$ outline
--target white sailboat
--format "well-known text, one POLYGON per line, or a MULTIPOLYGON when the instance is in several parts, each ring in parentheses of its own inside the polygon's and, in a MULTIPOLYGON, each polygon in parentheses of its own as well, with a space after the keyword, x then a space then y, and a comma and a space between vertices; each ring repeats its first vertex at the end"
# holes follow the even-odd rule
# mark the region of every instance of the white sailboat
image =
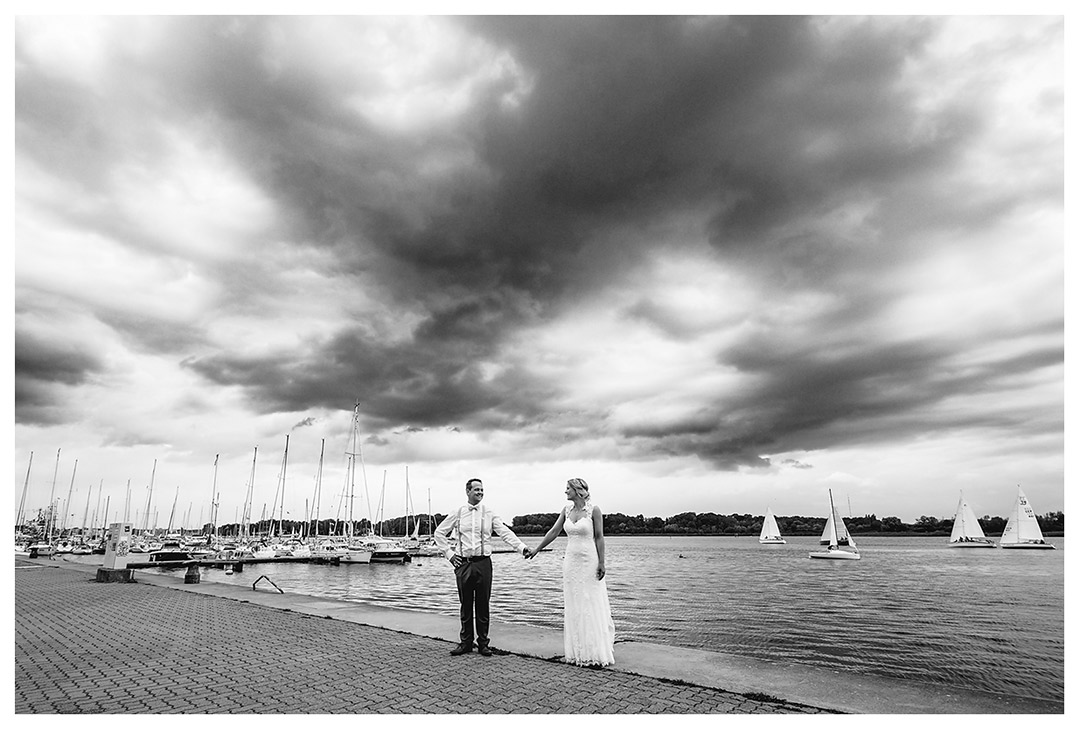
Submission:
POLYGON ((971 507, 966 501, 961 493, 955 514, 954 522, 949 542, 949 547, 974 548, 991 548, 996 547, 995 543, 986 537, 971 507))
POLYGON ((774 515, 770 507, 769 507, 764 518, 763 524, 759 539, 759 544, 786 544, 786 540, 782 536, 774 515))
POLYGON ((809 553, 809 558, 828 559, 858 560, 862 559, 854 540, 848 531, 842 519, 837 512, 833 500, 831 490, 829 490, 830 512, 819 543, 829 546, 823 551, 814 551, 809 553), (841 549, 841 545, 848 548, 849 550, 841 549))
POLYGON ((356 462, 362 455, 359 437, 359 400, 354 405, 350 450, 346 452, 348 459, 348 465, 346 477, 346 486, 348 490, 348 538, 346 542, 344 551, 340 555, 340 562, 347 563, 370 564, 375 552, 374 547, 366 542, 362 537, 354 534, 355 524, 353 517, 353 501, 355 493, 355 480, 356 462))
POLYGON ((1008 549, 1055 549, 1054 545, 1045 542, 1033 509, 1031 507, 1022 489, 1018 485, 1017 492, 1017 498, 1000 541, 1000 547, 1008 549))

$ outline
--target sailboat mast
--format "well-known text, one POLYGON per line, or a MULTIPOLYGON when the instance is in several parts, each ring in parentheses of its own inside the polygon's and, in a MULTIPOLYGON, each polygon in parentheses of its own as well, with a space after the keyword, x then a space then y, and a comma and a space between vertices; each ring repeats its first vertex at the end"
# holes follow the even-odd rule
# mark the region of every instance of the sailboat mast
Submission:
POLYGON ((17 531, 21 530, 25 516, 25 502, 28 489, 29 478, 33 459, 33 451, 31 451, 27 470, 17 515, 16 526, 17 531))
POLYGON ((359 409, 360 401, 356 399, 354 409, 354 446, 355 458, 359 460, 362 478, 363 490, 363 499, 367 506, 367 515, 370 525, 372 522, 372 518, 370 497, 366 475, 366 468, 363 455, 362 446, 359 441, 359 430, 360 432, 359 419, 360 418, 359 409))
POLYGON ((286 477, 289 441, 289 436, 287 433, 283 459, 281 477, 281 507, 279 523, 279 535, 285 531, 283 525, 285 510, 284 506, 285 502, 286 477))
MULTIPOLYGON (((148 491, 147 506, 144 515, 144 521, 143 531, 145 532, 148 527, 150 510, 152 502, 152 498, 154 483, 156 472, 156 458, 153 464, 151 479, 148 491)), ((156 518, 155 516, 154 526, 156 529, 156 518)))
POLYGON ((170 512, 166 534, 171 534, 174 522, 175 512, 178 499, 179 487, 177 485, 176 491, 174 495, 174 500, 170 512))
POLYGON ((321 490, 324 458, 325 442, 325 438, 321 440, 320 455, 316 476, 315 485, 315 489, 313 497, 314 515, 314 529, 313 534, 317 539, 319 532, 319 521, 321 497, 321 490))
POLYGON ((354 523, 355 478, 355 474, 356 456, 355 452, 357 436, 357 428, 354 421, 353 441, 352 450, 349 455, 349 495, 348 512, 347 535, 350 539, 353 537, 355 528, 354 523))
POLYGON ((410 533, 409 528, 409 520, 411 513, 411 495, 408 472, 408 464, 405 467, 405 484, 406 488, 405 501, 405 525, 404 536, 408 537, 410 533))
POLYGON ((830 535, 830 545, 838 545, 838 534, 836 521, 837 517, 832 494, 831 489, 829 490, 830 508, 830 512, 831 518, 830 522, 831 526, 830 535))
POLYGON ((89 514, 89 506, 92 493, 92 484, 88 486, 88 491, 83 516, 80 527, 80 532, 81 536, 85 536, 87 525, 87 521, 89 514))
POLYGON ((93 535, 96 529, 99 513, 100 515, 100 506, 103 484, 103 478, 99 482, 99 490, 91 525, 91 534, 93 535))
POLYGON ((55 515, 53 505, 57 477, 60 458, 61 449, 57 449, 57 454, 56 463, 54 469, 54 475, 50 492, 49 505, 49 510, 46 522, 46 542, 51 541, 52 531, 55 520, 55 515))
POLYGON ((244 504, 244 509, 241 526, 244 539, 250 539, 250 529, 251 511, 256 468, 257 452, 257 444, 254 450, 252 466, 248 484, 248 488, 244 504))
POLYGON ((67 528, 68 514, 71 508, 71 502, 78 462, 77 458, 74 463, 72 475, 67 499, 65 503, 65 507, 63 516, 63 520, 61 524, 61 533, 67 528))
POLYGON ((212 486, 210 507, 209 534, 211 535, 216 533, 217 525, 217 491, 216 486, 218 471, 219 454, 215 454, 215 458, 212 481, 212 486))

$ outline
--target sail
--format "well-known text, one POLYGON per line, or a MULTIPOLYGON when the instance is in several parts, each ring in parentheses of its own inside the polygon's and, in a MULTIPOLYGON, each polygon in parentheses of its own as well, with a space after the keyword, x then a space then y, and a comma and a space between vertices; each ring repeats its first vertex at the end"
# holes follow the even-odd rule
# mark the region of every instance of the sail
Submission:
POLYGON ((1018 494, 1017 499, 1000 541, 1001 544, 1016 544, 1043 540, 1043 536, 1034 512, 1022 490, 1018 487, 1018 494))
POLYGON ((832 503, 831 492, 830 493, 830 503, 832 507, 832 519, 835 526, 836 538, 837 545, 854 545, 849 533, 843 520, 832 503))
POLYGON ((767 509, 759 539, 763 540, 768 539, 777 539, 782 537, 771 507, 767 509))
POLYGON ((848 531, 844 522, 836 510, 832 497, 831 490, 829 490, 830 500, 830 513, 825 524, 819 543, 823 545, 847 545, 854 546, 855 544, 848 531))
POLYGON ((985 535, 971 507, 966 501, 961 494, 957 507, 952 530, 950 537, 950 542, 958 542, 963 538, 984 540, 985 535))
POLYGON ((828 544, 837 545, 837 532, 835 528, 835 523, 832 514, 830 514, 825 524, 819 543, 824 545, 828 544))

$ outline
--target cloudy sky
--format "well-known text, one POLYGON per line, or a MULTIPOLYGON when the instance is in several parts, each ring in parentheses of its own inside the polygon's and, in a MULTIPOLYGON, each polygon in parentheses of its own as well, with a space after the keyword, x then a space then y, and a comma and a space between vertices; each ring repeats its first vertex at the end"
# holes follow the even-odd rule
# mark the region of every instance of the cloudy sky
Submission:
POLYGON ((157 522, 208 519, 215 469, 223 523, 241 511, 255 461, 252 516, 269 511, 281 489, 289 517, 302 517, 314 502, 320 449, 325 445, 320 514, 333 517, 341 502, 353 404, 359 402, 367 499, 355 509, 404 513, 406 472, 416 510, 448 511, 461 501, 466 477, 485 478, 489 503, 506 516, 559 510, 566 478, 584 477, 604 510, 664 517, 685 511, 824 515, 831 487, 843 513, 951 517, 961 489, 979 514, 1006 514, 1021 483, 1039 513, 1064 509, 1064 23, 1062 17, 86 17, 17 17, 14 38, 14 506, 33 511, 55 496, 79 522, 101 487, 115 517, 130 488, 132 521, 152 490, 157 522))

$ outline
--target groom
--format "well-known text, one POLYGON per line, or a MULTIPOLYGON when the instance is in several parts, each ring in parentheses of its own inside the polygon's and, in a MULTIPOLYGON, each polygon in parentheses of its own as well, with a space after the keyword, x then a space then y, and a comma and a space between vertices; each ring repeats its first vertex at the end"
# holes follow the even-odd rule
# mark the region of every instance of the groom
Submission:
POLYGON ((475 642, 480 655, 492 656, 489 646, 489 605, 492 581, 491 548, 493 533, 522 553, 527 559, 532 553, 502 521, 498 515, 480 504, 485 492, 481 479, 472 478, 466 482, 467 503, 446 517, 434 532, 434 540, 454 567, 460 604, 460 642, 450 653, 455 656, 471 652, 474 644, 474 607, 475 611, 475 642), (450 535, 456 527, 456 538, 451 542, 450 535))

